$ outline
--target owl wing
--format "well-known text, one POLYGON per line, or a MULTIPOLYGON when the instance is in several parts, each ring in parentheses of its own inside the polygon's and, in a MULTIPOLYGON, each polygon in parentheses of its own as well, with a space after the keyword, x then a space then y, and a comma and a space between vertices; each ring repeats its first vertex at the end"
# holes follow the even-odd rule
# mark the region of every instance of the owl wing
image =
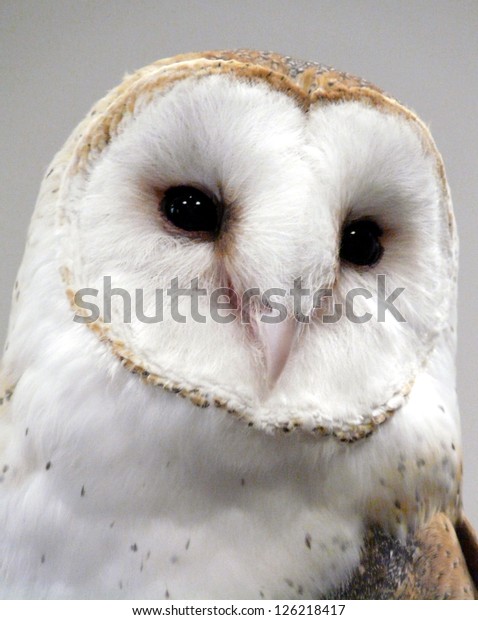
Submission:
POLYGON ((455 527, 444 512, 436 515, 423 527, 412 536, 408 536, 404 544, 377 526, 370 527, 366 535, 360 564, 346 583, 328 595, 328 599, 364 599, 368 600, 403 599, 413 600, 478 599, 478 539, 466 517, 462 517, 455 527))
POLYGON ((465 559, 469 573, 473 581, 475 599, 478 599, 478 537, 476 532, 466 517, 462 515, 455 528, 457 537, 461 547, 461 550, 465 559))
POLYGON ((478 544, 476 536, 468 521, 463 516, 455 526, 445 514, 441 513, 432 518, 429 523, 416 534, 416 552, 409 569, 410 575, 408 584, 404 589, 405 596, 396 598, 441 600, 448 599, 475 599, 478 595, 477 587, 478 583, 478 544))

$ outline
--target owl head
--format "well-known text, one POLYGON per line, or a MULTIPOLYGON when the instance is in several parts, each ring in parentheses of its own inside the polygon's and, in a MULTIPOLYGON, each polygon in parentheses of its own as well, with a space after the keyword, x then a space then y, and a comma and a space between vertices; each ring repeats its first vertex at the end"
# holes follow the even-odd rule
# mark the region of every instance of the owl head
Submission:
MULTIPOLYGON (((456 242, 451 203, 441 159, 426 127, 411 111, 367 82, 324 66, 268 53, 236 51, 184 55, 158 62, 135 73, 95 105, 56 157, 44 181, 34 222, 48 221, 59 242, 57 259, 65 293, 71 301, 68 320, 79 322, 104 342, 104 356, 114 356, 140 380, 188 399, 200 407, 217 408, 217 416, 231 414, 262 430, 288 432, 296 429, 351 441, 369 435, 401 406, 435 347, 442 347, 451 360, 453 351, 454 293, 456 242)), ((34 223, 29 244, 52 243, 42 237, 34 223)))

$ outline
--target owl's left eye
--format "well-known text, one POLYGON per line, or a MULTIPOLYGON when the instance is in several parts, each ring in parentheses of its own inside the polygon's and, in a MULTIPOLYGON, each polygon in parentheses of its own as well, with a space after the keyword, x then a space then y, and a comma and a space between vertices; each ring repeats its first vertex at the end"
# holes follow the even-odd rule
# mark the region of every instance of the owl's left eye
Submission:
POLYGON ((192 232, 200 232, 213 233, 218 230, 220 221, 218 207, 214 200, 203 192, 196 188, 191 186, 177 186, 170 188, 165 192, 161 202, 161 209, 168 220, 176 227, 185 231, 192 232))
POLYGON ((342 232, 340 255, 341 259, 345 260, 358 266, 372 266, 379 262, 383 254, 383 247, 380 241, 383 232, 376 222, 366 219, 354 221, 347 225, 342 232))

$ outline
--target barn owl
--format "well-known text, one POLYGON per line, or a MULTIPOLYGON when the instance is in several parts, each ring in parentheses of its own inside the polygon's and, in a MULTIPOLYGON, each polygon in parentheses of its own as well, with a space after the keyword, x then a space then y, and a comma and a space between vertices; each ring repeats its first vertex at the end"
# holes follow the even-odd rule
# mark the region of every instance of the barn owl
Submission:
POLYGON ((0 595, 13 598, 297 599, 328 598, 474 598, 478 556, 476 538, 462 511, 460 433, 454 379, 457 239, 443 162, 426 127, 415 114, 368 82, 325 66, 268 53, 241 50, 190 54, 159 61, 131 75, 93 107, 46 170, 14 292, 10 324, 1 368, 0 423, 0 595))

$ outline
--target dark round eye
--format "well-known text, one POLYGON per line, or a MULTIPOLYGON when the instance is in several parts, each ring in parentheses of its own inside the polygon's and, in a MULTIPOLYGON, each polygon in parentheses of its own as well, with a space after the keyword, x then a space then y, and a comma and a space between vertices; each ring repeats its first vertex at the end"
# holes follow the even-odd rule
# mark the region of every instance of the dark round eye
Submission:
POLYGON ((176 186, 168 189, 164 194, 161 204, 161 208, 168 220, 178 228, 186 231, 203 232, 214 232, 218 230, 219 226, 219 212, 217 206, 212 198, 196 188, 189 186, 176 186))
POLYGON ((364 219, 354 221, 347 225, 342 232, 340 255, 341 259, 360 266, 371 266, 377 263, 381 259, 383 252, 383 247, 379 240, 383 232, 379 226, 374 221, 364 219))

